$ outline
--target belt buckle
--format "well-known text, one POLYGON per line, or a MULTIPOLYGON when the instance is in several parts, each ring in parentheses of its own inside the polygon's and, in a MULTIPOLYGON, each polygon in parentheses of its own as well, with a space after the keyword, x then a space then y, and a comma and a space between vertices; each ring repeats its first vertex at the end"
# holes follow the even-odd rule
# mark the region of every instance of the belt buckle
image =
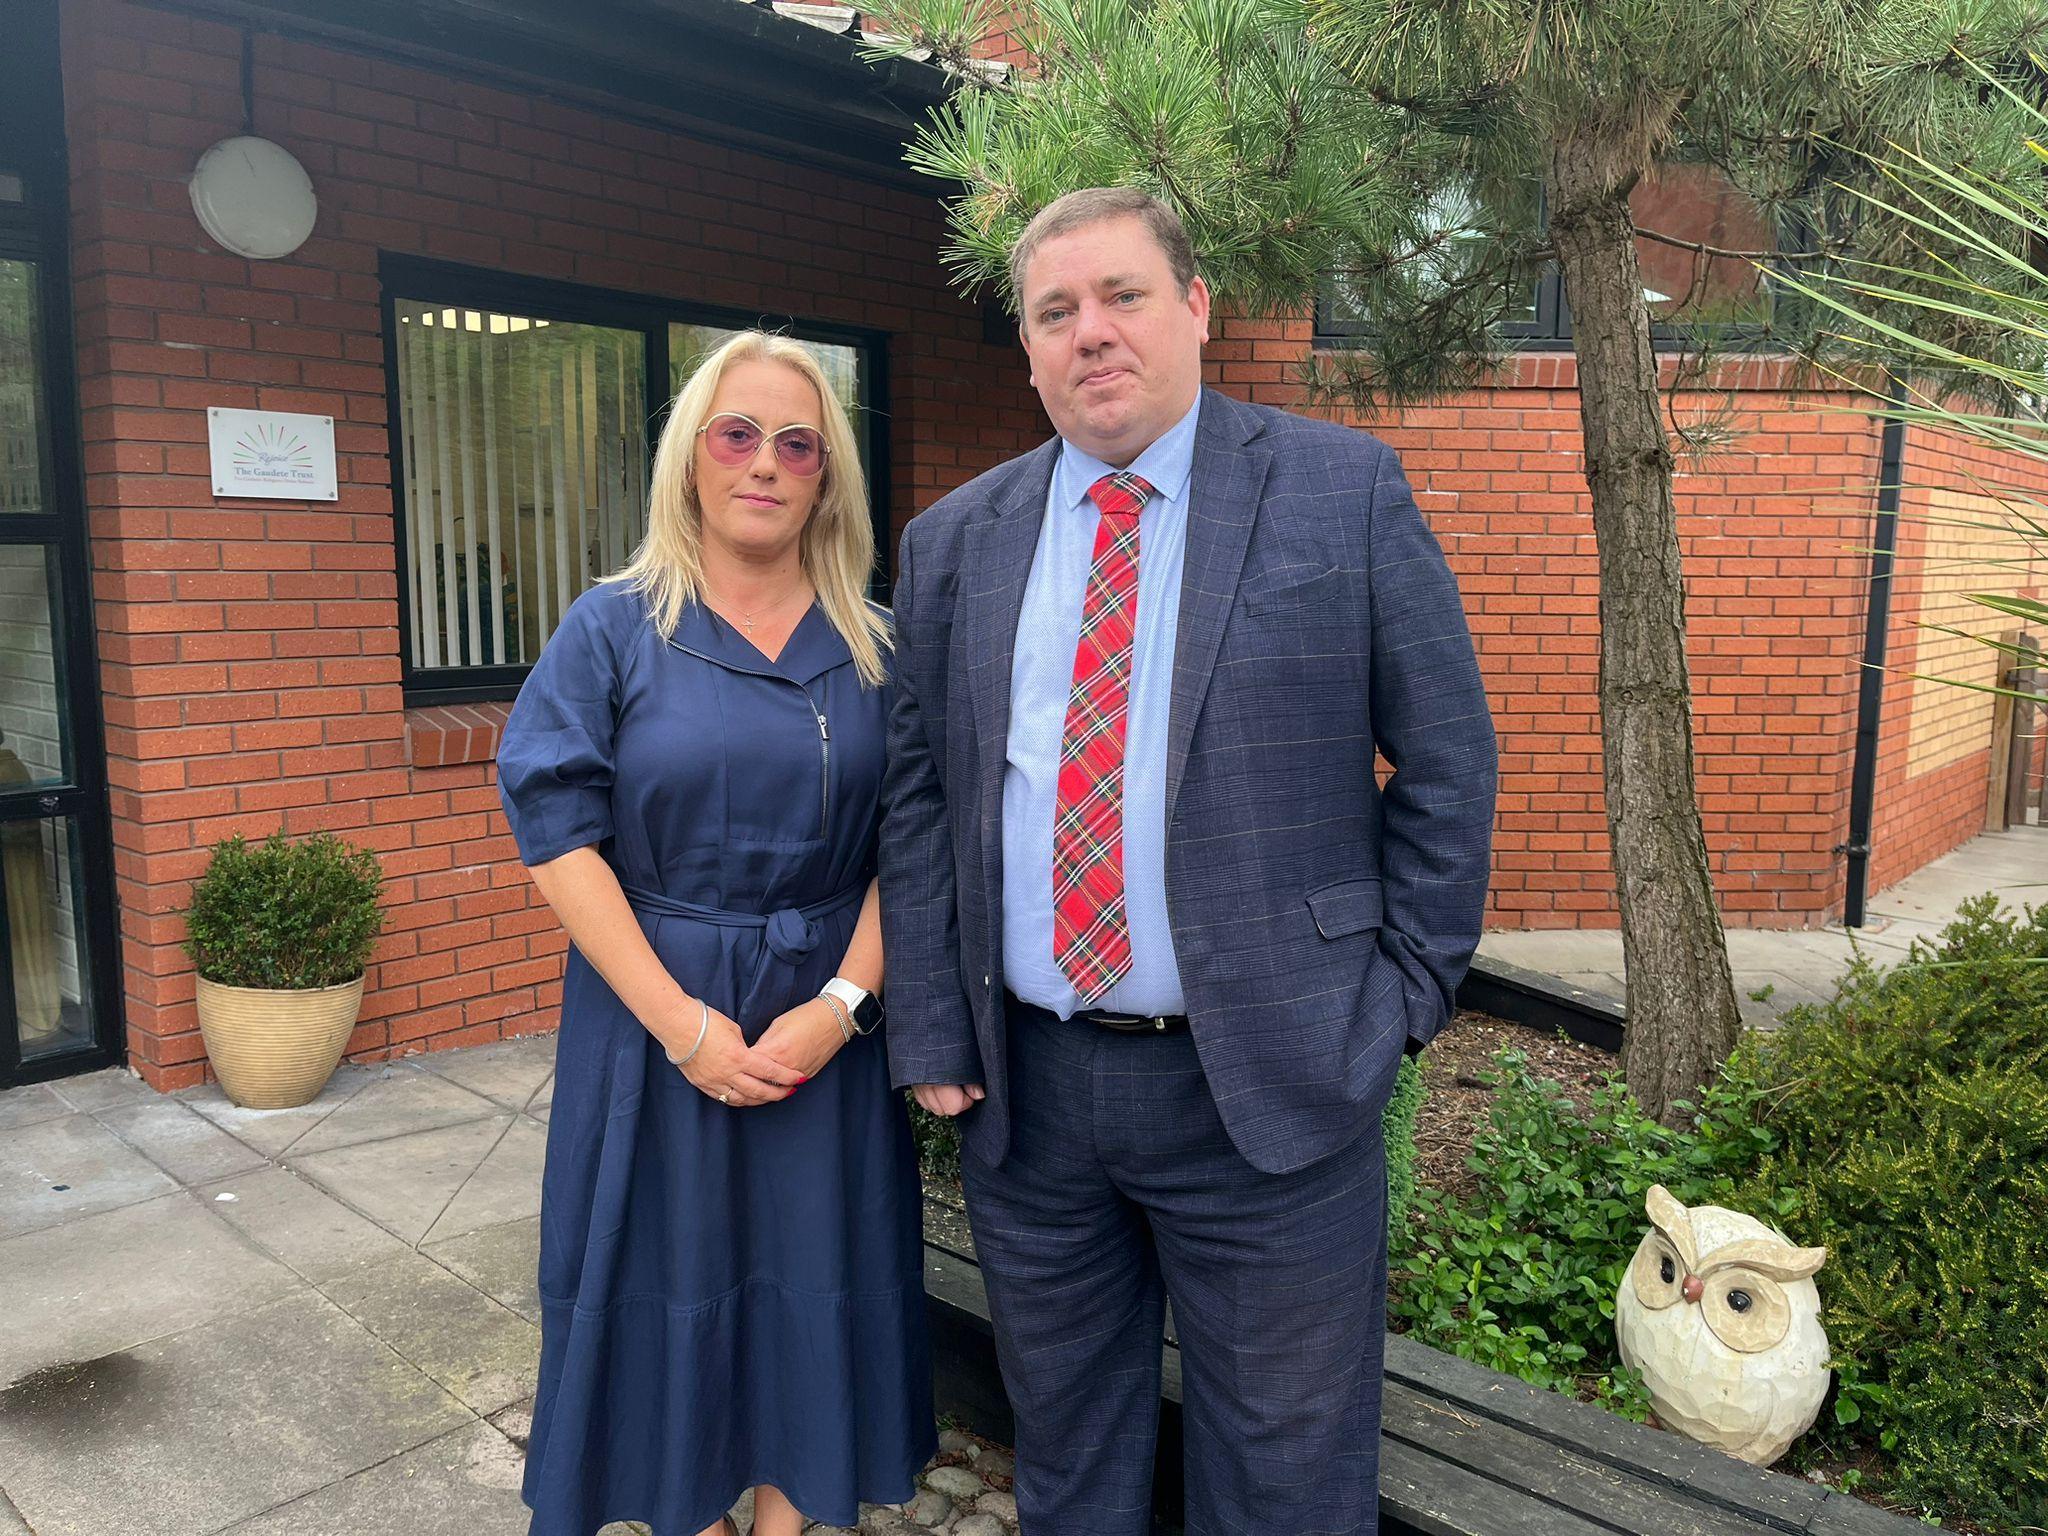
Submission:
POLYGON ((1097 1010, 1095 1016, 1096 1022, 1114 1031, 1128 1033, 1144 1033, 1148 1024, 1152 1032, 1163 1033, 1169 1029, 1169 1016, 1152 1016, 1116 1013, 1106 1010, 1097 1010))

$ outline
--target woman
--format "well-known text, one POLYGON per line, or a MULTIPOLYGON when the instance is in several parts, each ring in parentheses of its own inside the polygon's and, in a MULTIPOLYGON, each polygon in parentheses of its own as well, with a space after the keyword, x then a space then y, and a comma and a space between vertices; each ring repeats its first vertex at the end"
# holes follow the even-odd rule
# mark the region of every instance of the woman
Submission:
POLYGON ((859 1501, 902 1502, 935 1447, 914 1151, 875 1026, 883 970, 874 870, 886 706, 886 621, 862 596, 873 557, 863 478, 846 414, 804 347, 784 338, 744 332, 712 353, 679 396, 655 457, 647 537, 629 566, 575 602, 518 697, 499 753, 500 787, 524 863, 571 935, 541 1219, 542 1360, 524 1486, 535 1536, 587 1536, 611 1520, 647 1521, 660 1536, 731 1532, 723 1512, 753 1485, 758 1536, 798 1536, 804 1517, 852 1527, 859 1501))

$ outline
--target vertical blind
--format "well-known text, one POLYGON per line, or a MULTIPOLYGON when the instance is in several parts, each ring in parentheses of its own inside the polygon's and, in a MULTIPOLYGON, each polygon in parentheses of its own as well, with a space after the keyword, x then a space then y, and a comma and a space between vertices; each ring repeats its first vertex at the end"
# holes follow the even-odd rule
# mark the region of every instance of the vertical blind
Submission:
POLYGON ((0 513, 35 513, 43 511, 40 456, 40 393, 42 382, 36 351, 35 268, 25 261, 0 259, 0 513))
POLYGON ((396 338, 413 666, 423 668, 532 664, 571 602, 596 579, 626 563, 644 528, 647 464, 644 340, 641 332, 398 300, 396 338))

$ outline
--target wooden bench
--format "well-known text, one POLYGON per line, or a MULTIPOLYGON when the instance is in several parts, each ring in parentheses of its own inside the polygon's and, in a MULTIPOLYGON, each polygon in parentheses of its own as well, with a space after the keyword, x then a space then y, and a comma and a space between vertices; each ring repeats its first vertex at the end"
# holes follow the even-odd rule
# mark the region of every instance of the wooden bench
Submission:
MULTIPOLYGON (((1904 1536, 1925 1526, 1796 1477, 1768 1472, 1676 1436, 1630 1422, 1391 1334, 1387 1340, 1381 1471, 1382 1529, 1394 1536, 1873 1536, 1904 1536)), ((934 1337, 939 1410, 978 1433, 1011 1444, 1015 1427, 999 1380, 983 1282, 957 1209, 927 1200, 926 1284, 934 1337)), ((1162 1405, 1154 1507, 1163 1531, 1177 1531, 1183 1506, 1179 1354, 1169 1335, 1163 1346, 1162 1405)))

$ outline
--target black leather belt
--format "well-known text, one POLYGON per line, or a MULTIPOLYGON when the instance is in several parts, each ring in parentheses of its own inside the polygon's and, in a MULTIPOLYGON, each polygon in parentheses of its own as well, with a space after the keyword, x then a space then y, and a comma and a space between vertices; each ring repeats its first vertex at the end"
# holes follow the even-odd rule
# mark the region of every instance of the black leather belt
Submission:
MULTIPOLYGON (((1072 1015, 1072 1022, 1083 1023, 1120 1033, 1152 1035, 1168 1035, 1188 1032, 1190 1025, 1186 1015, 1141 1015, 1101 1010, 1082 1010, 1072 1015)), ((1057 1017, 1045 1010, 1023 1000, 1006 990, 1004 996, 1008 1009, 1020 1010, 1048 1019, 1057 1017)))
POLYGON ((1116 1032, 1134 1034, 1175 1034, 1189 1031, 1189 1021, 1186 1015, 1170 1015, 1150 1016, 1119 1013, 1102 1010, 1076 1012, 1074 1019, 1116 1032))

